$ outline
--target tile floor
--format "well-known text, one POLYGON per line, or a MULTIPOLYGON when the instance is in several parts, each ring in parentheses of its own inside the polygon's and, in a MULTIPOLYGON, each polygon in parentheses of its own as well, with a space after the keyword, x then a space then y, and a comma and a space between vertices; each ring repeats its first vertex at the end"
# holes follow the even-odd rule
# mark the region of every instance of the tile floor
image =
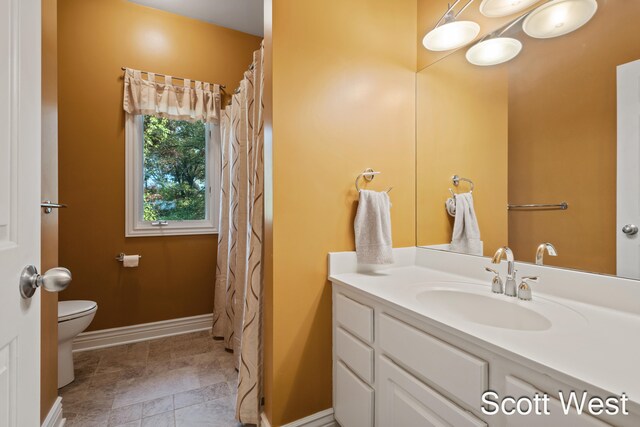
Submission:
POLYGON ((64 427, 166 427, 228 427, 241 426, 234 420, 237 374, 233 365, 233 355, 225 351, 222 341, 213 341, 208 331, 188 334, 74 354, 76 377, 75 381, 58 391, 63 398, 63 410, 67 423, 64 427))

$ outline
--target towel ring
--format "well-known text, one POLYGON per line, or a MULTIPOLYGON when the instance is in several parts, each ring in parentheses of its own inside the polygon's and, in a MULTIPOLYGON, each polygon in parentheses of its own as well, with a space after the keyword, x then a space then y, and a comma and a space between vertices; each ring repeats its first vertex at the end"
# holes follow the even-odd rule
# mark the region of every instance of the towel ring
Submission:
MULTIPOLYGON (((461 177, 458 175, 454 175, 452 178, 452 182, 455 187, 459 186, 460 181, 464 181, 470 184, 471 187, 469 193, 473 193, 474 188, 474 184, 473 181, 467 178, 461 177)), ((452 193, 451 194, 455 196, 455 194, 451 188, 448 190, 452 193)))
MULTIPOLYGON (((382 173, 378 171, 374 171, 372 168, 367 168, 355 178, 355 187, 358 193, 361 191, 361 190, 358 183, 360 179, 361 178, 365 179, 368 183, 374 179, 375 175, 381 174, 382 173)), ((388 194, 393 188, 393 187, 389 187, 386 191, 388 194)))
MULTIPOLYGON (((456 205, 456 197, 458 193, 454 192, 450 187, 449 192, 451 193, 452 205, 454 206, 450 206, 450 202, 448 201, 445 202, 445 207, 447 212, 450 216, 455 217, 454 213, 456 205)), ((452 178, 452 182, 454 186, 458 187, 461 180, 469 183, 471 188, 470 187, 469 193, 473 193, 474 185, 473 181, 467 178, 460 177, 459 175, 453 175, 452 178)))

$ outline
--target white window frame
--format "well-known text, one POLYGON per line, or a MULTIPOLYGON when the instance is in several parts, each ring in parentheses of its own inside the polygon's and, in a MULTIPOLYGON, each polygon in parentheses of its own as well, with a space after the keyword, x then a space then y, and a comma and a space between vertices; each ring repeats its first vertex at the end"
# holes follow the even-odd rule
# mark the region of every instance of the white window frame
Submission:
POLYGON ((126 143, 126 198, 125 237, 164 236, 214 234, 218 233, 220 197, 221 151, 219 126, 214 124, 206 124, 207 169, 206 173, 208 185, 207 191, 206 220, 180 221, 143 221, 144 168, 143 161, 144 133, 142 115, 134 115, 126 113, 125 135, 126 143))

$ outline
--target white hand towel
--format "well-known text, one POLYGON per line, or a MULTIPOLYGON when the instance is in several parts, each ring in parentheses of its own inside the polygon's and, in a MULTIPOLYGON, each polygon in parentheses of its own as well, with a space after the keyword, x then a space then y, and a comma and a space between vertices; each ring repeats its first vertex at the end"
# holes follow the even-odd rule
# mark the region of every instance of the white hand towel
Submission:
POLYGON ((390 217, 390 209, 391 205, 389 197, 386 192, 378 192, 366 190, 361 190, 359 194, 359 201, 354 224, 355 234, 356 251, 358 263, 365 264, 393 264, 391 224, 390 217))
POLYGON ((455 217, 456 209, 456 207, 455 196, 448 198, 445 203, 445 206, 447 211, 450 216, 455 217))
POLYGON ((464 193, 456 195, 455 200, 456 204, 455 211, 455 218, 450 249, 455 252, 464 253, 475 255, 482 255, 482 243, 480 239, 480 231, 473 203, 473 198, 471 193, 464 193))

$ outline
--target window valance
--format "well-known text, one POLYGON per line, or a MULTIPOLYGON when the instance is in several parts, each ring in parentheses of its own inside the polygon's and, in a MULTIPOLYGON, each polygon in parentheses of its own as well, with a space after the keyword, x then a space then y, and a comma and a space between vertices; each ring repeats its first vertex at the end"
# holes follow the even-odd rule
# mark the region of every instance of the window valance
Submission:
POLYGON ((206 83, 195 81, 192 88, 192 80, 185 79, 182 86, 173 84, 172 76, 165 76, 164 83, 157 82, 155 73, 147 73, 147 79, 143 78, 141 71, 126 68, 124 76, 124 94, 123 107, 127 113, 135 115, 152 115, 177 120, 196 121, 200 120, 211 123, 219 123, 221 99, 220 86, 216 84, 206 83))

